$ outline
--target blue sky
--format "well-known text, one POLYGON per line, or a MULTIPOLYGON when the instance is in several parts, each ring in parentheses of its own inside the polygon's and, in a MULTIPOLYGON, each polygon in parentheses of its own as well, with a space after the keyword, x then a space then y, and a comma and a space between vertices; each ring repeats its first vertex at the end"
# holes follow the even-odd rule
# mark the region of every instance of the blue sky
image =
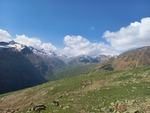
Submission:
POLYGON ((0 29, 6 30, 13 37, 17 35, 25 35, 29 37, 34 37, 39 39, 43 42, 48 42, 58 48, 65 48, 67 44, 64 44, 64 37, 68 35, 71 36, 77 36, 79 35, 86 39, 92 43, 97 43, 102 42, 106 44, 111 45, 107 38, 102 38, 105 32, 108 31, 115 32, 120 30, 120 28, 128 26, 133 22, 140 22, 142 18, 150 17, 150 0, 0 0, 0 29))

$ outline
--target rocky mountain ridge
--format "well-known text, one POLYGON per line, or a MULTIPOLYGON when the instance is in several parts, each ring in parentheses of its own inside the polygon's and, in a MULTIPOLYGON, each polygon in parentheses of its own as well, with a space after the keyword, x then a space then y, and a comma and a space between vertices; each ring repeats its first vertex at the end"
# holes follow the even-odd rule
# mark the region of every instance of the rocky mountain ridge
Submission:
POLYGON ((16 41, 11 41, 9 42, 0 42, 0 60, 1 58, 0 65, 0 71, 1 73, 0 78, 1 76, 0 85, 0 93, 4 93, 10 91, 16 90, 32 86, 42 83, 46 82, 48 80, 52 80, 58 76, 59 72, 61 72, 69 67, 73 65, 83 64, 85 65, 91 63, 96 63, 101 62, 100 58, 96 59, 89 56, 83 55, 78 57, 70 58, 64 55, 58 55, 54 52, 48 51, 50 52, 47 52, 43 50, 39 50, 32 47, 28 47, 25 45, 20 44, 15 42, 16 41), (13 86, 16 82, 18 85, 13 86), (10 82, 5 82, 8 81, 10 82))
POLYGON ((11 42, 0 42, 0 48, 13 48, 17 50, 18 51, 22 51, 26 49, 30 50, 30 52, 31 52, 38 56, 44 58, 42 59, 47 58, 52 58, 52 59, 56 58, 58 61, 58 59, 62 61, 67 64, 82 63, 96 63, 105 61, 111 58, 113 56, 107 55, 100 55, 96 57, 93 57, 82 54, 84 55, 81 55, 73 57, 69 57, 65 55, 61 54, 56 54, 55 52, 51 51, 46 51, 43 49, 40 50, 30 46, 29 47, 25 45, 20 44, 14 41, 9 41, 11 42))

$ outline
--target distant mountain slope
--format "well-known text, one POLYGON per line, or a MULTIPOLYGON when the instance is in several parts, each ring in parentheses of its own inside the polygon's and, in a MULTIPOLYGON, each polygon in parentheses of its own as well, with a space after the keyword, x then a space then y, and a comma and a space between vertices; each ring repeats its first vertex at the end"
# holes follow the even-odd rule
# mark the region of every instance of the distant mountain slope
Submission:
POLYGON ((5 93, 11 91, 18 90, 24 88, 29 87, 46 82, 46 80, 42 77, 40 73, 31 62, 27 59, 23 53, 25 50, 22 52, 20 52, 13 48, 0 48, 0 93, 5 93))
POLYGON ((69 77, 76 76, 83 74, 92 73, 90 72, 102 62, 107 61, 113 56, 101 55, 97 56, 99 57, 93 57, 85 55, 79 55, 79 56, 68 58, 68 61, 67 61, 65 66, 62 66, 58 72, 57 70, 56 76, 55 74, 54 79, 60 79, 69 77))
POLYGON ((71 65, 84 64, 97 63, 106 61, 110 59, 112 57, 110 56, 104 55, 100 55, 96 57, 93 57, 85 55, 80 55, 75 57, 69 58, 68 64, 71 65))
POLYGON ((125 69, 130 69, 135 67, 146 66, 150 65, 150 46, 146 46, 148 47, 144 47, 128 51, 118 56, 113 65, 116 70, 120 70, 124 69, 127 70, 125 69))
POLYGON ((98 63, 96 64, 80 64, 69 66, 65 68, 61 71, 58 73, 59 74, 55 76, 55 80, 56 79, 68 78, 69 76, 69 78, 75 76, 77 76, 85 74, 90 74, 93 70, 93 69, 99 65, 98 63))
POLYGON ((112 58, 109 60, 105 62, 96 68, 107 70, 129 70, 135 68, 135 67, 148 66, 150 65, 150 46, 148 46, 146 47, 139 48, 132 50, 128 51, 124 53, 123 53, 117 57, 116 58, 112 58))

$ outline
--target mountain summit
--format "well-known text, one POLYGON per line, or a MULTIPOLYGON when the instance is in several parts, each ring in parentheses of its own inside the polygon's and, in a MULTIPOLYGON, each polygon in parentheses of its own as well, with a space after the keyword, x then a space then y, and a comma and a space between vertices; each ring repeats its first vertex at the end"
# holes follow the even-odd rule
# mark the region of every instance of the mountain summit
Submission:
POLYGON ((150 46, 145 46, 147 47, 144 47, 128 51, 118 56, 114 63, 114 67, 116 70, 120 70, 125 69, 125 70, 130 69, 135 67, 146 66, 150 65, 150 46))

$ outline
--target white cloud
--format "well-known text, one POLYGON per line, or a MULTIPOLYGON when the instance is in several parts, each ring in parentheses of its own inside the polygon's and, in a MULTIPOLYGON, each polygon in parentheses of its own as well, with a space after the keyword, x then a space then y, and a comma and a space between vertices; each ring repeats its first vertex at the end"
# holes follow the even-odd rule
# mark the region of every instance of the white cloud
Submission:
POLYGON ((37 49, 41 49, 40 50, 42 49, 46 51, 47 52, 52 51, 58 53, 56 52, 60 52, 59 51, 55 46, 50 43, 44 43, 39 39, 35 38, 31 38, 24 35, 16 35, 16 37, 12 37, 7 31, 0 29, 0 42, 8 42, 13 40, 19 43, 27 46, 31 46, 37 49))
POLYGON ((132 48, 140 47, 145 46, 150 46, 150 18, 145 18, 141 19, 141 22, 136 22, 132 23, 128 26, 126 27, 122 27, 119 31, 115 32, 106 31, 103 35, 103 37, 107 39, 107 40, 111 45, 113 47, 118 50, 126 50, 132 48))
POLYGON ((64 37, 64 43, 68 46, 72 48, 82 48, 86 47, 91 43, 89 41, 81 36, 70 36, 68 35, 64 37))
POLYGON ((7 31, 0 29, 0 41, 3 42, 7 42, 12 41, 11 37, 12 38, 11 36, 7 31))
POLYGON ((24 35, 16 35, 16 38, 14 38, 15 41, 22 44, 27 46, 31 46, 37 49, 43 49, 48 52, 49 51, 55 51, 58 49, 50 43, 43 43, 40 39, 34 38, 30 38, 24 35))
POLYGON ((77 56, 83 54, 92 56, 96 56, 101 54, 114 55, 118 54, 117 51, 116 51, 111 47, 110 46, 100 42, 101 43, 93 43, 88 40, 87 39, 82 37, 83 36, 70 36, 68 35, 64 37, 64 42, 66 46, 63 50, 63 54, 64 53, 69 56, 71 57, 72 56, 77 56))
POLYGON ((46 51, 53 51, 57 53, 61 53, 68 56, 72 57, 73 56, 77 56, 83 54, 92 56, 96 56, 102 54, 111 55, 115 55, 119 53, 123 50, 128 50, 128 49, 140 47, 145 46, 150 46, 150 18, 144 18, 139 22, 134 22, 129 25, 130 26, 120 28, 120 30, 115 32, 106 31, 103 35, 103 39, 104 37, 108 42, 110 44, 106 44, 103 42, 94 42, 96 43, 91 42, 87 39, 81 36, 70 36, 68 35, 64 37, 64 41, 65 47, 60 49, 56 48, 55 46, 50 43, 45 43, 40 40, 40 39, 28 37, 24 35, 15 35, 17 36, 13 38, 7 31, 0 29, 0 41, 11 41, 12 39, 19 43, 29 46, 33 46, 35 48, 39 49, 43 49, 46 51))
POLYGON ((51 51, 55 52, 59 54, 64 54, 70 57, 75 56, 77 56, 83 54, 92 56, 96 56, 101 54, 116 55, 117 53, 114 49, 110 47, 110 46, 100 42, 101 43, 93 43, 86 39, 81 36, 70 36, 68 35, 64 37, 64 42, 66 46, 67 47, 65 47, 61 49, 56 48, 55 46, 50 43, 45 43, 40 40, 40 39, 28 37, 25 35, 16 35, 16 37, 12 37, 7 31, 0 29, 0 41, 4 41, 7 42, 13 40, 19 43, 27 46, 31 46, 37 49, 43 49, 47 52, 51 51))

